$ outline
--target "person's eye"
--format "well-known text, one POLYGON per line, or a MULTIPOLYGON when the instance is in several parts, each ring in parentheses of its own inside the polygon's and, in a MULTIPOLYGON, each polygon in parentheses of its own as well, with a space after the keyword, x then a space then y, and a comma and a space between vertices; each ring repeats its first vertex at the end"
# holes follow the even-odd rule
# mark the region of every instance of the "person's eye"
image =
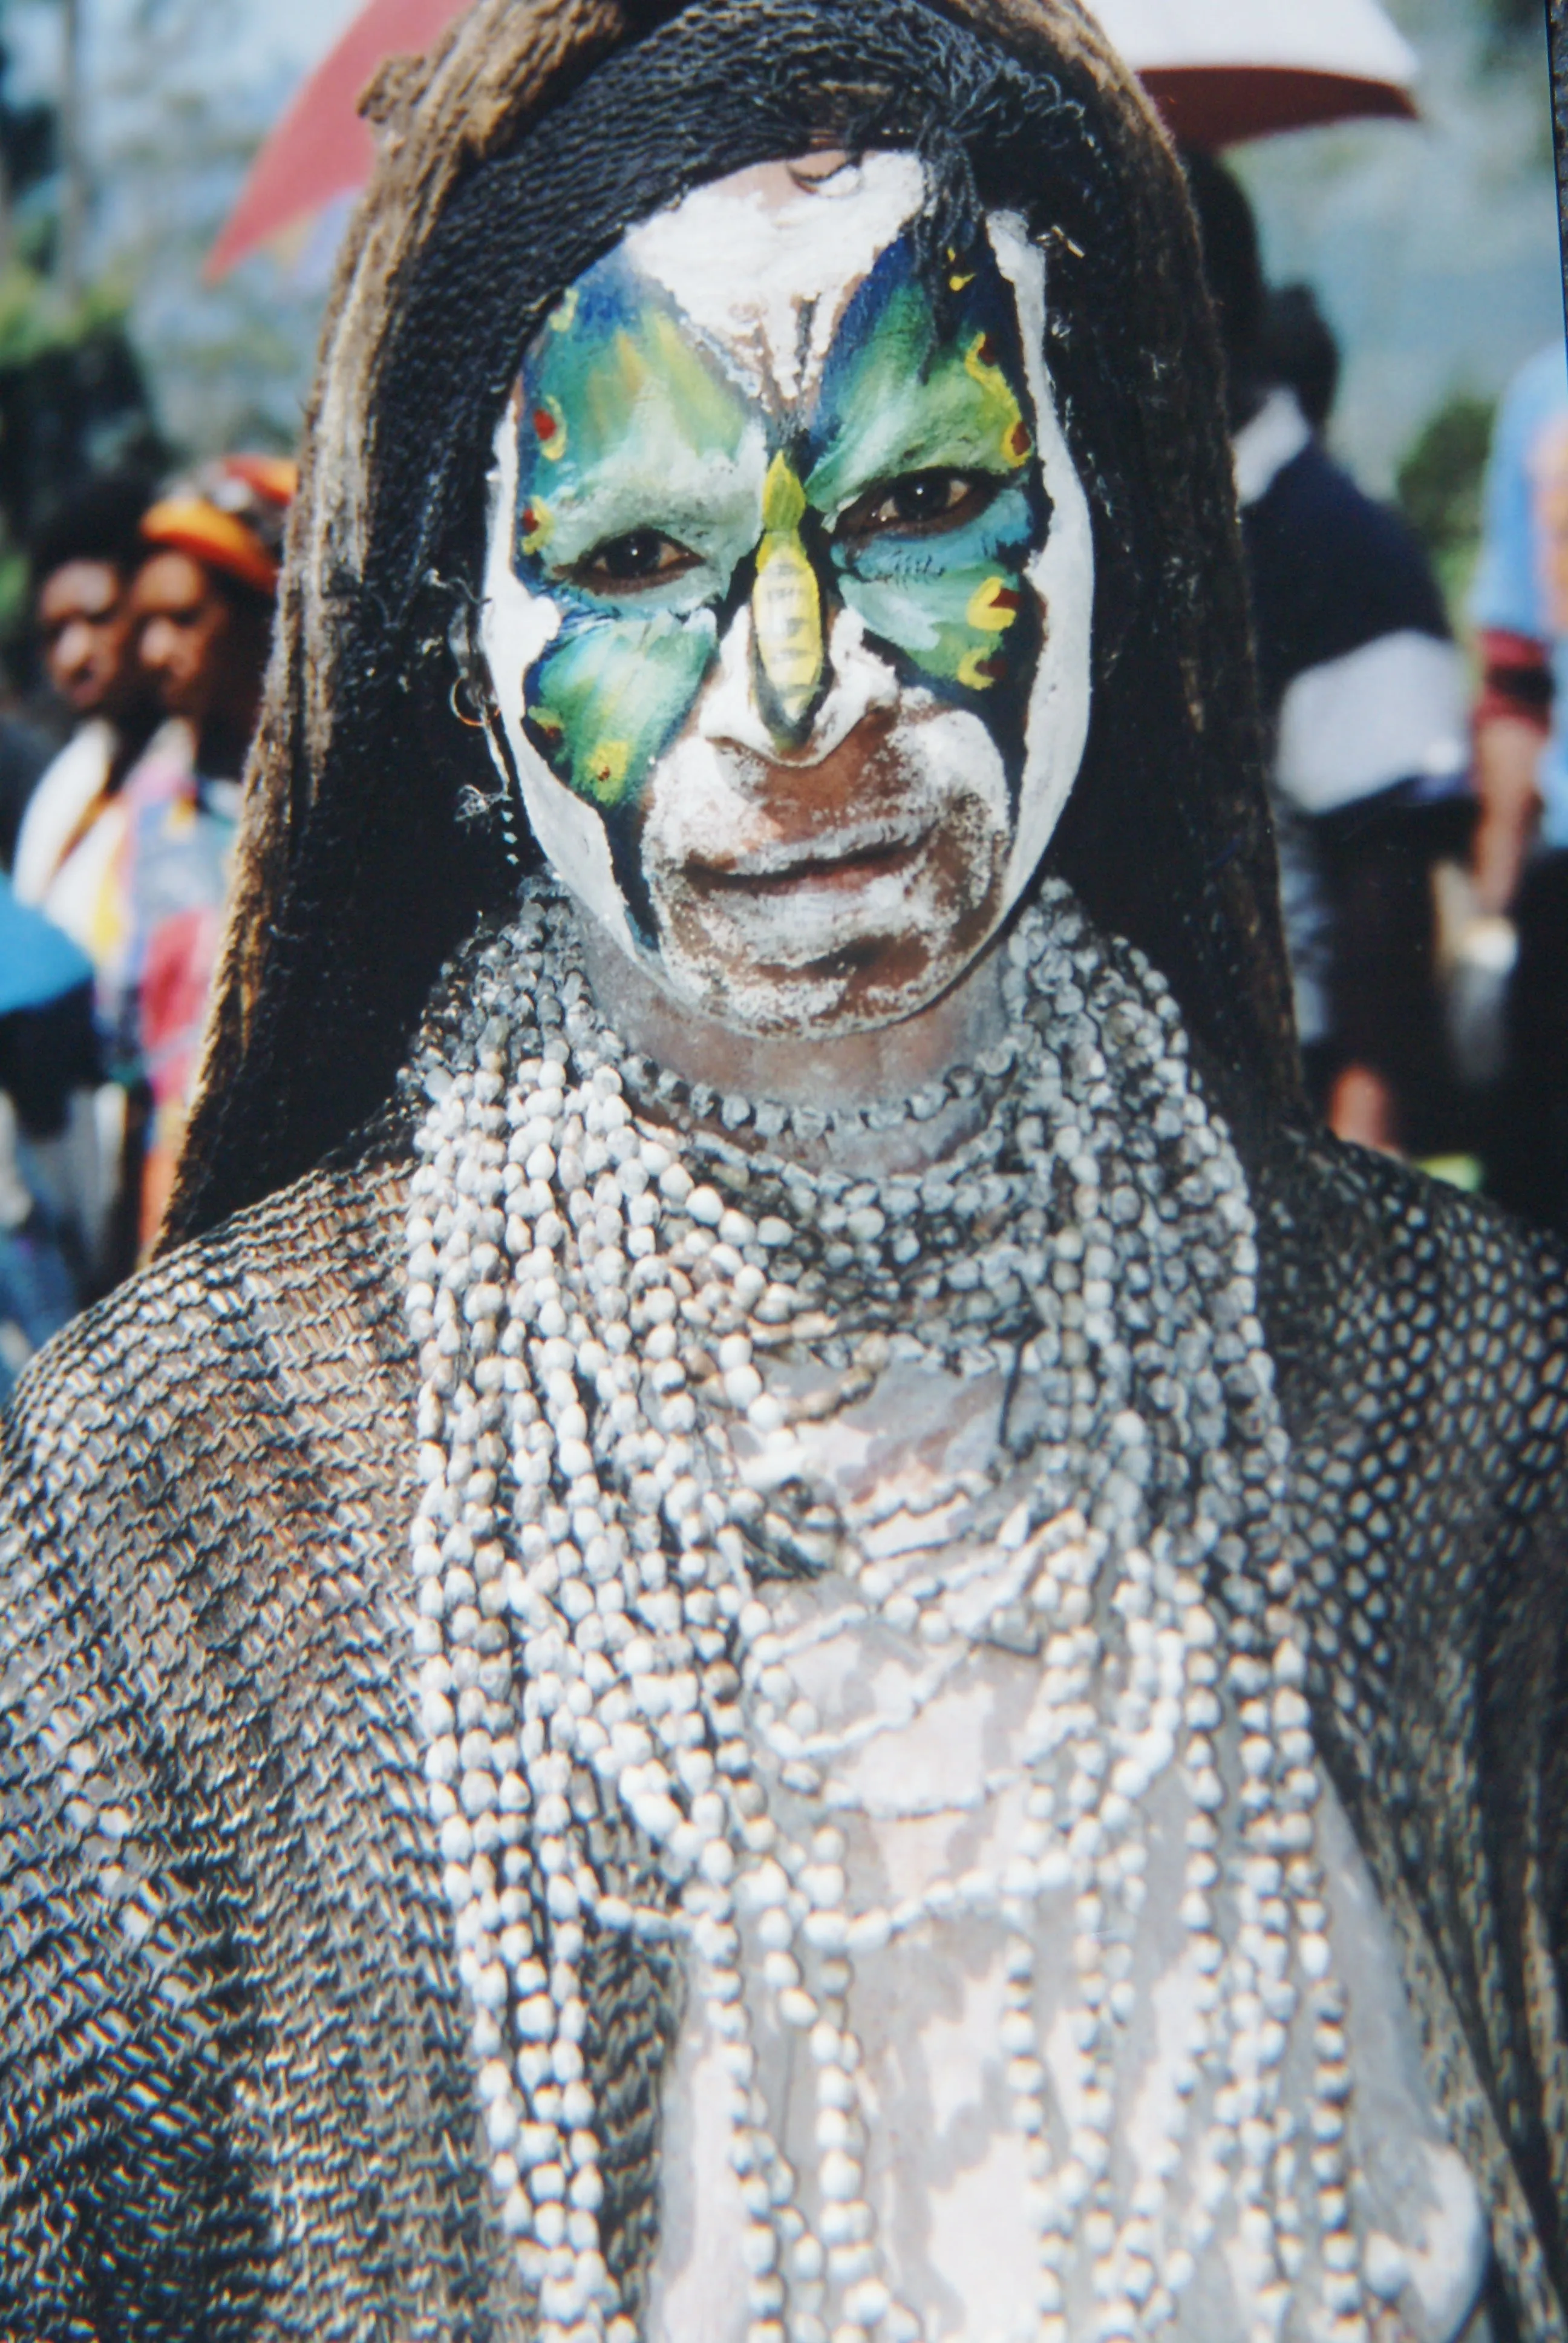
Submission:
POLYGON ((665 584, 698 565, 699 556, 656 528, 640 528, 601 542, 574 565, 569 575, 590 592, 606 596, 631 593, 665 584))
POLYGON ((1000 483, 987 474, 933 468, 879 484, 859 498, 839 518, 835 534, 840 541, 858 545, 882 535, 908 538, 940 535, 966 525, 984 510, 998 492, 1000 483))

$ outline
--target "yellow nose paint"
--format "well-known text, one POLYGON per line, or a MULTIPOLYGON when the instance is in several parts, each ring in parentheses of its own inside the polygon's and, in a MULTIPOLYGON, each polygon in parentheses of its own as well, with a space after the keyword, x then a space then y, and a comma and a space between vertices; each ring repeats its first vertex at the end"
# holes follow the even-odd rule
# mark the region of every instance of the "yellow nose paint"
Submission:
POLYGON ((820 688, 824 653, 820 594, 816 576, 799 537, 799 524, 806 508, 805 493, 782 452, 773 458, 763 487, 763 532, 758 549, 751 607, 754 644, 761 687, 759 697, 769 728, 787 736, 798 730, 808 717, 820 688))

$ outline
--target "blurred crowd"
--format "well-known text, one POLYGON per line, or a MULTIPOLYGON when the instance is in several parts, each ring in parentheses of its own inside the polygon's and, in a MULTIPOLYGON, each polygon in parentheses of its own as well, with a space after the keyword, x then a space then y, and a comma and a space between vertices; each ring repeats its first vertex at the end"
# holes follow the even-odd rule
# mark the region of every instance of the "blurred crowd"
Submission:
POLYGON ((57 507, 31 548, 31 603, 42 695, 0 719, 0 1385, 75 1309, 116 1285, 149 1250, 167 1202, 221 938, 245 760, 259 708, 293 466, 272 457, 233 456, 156 490, 125 476, 90 479, 57 507))
MULTIPOLYGON (((1342 1137, 1425 1163, 1568 1233, 1568 366, 1561 341, 1525 368, 1503 405, 1486 483, 1484 539, 1461 648, 1427 555, 1397 513, 1368 497, 1327 450, 1340 352, 1308 287, 1269 285, 1247 196, 1222 165, 1195 154, 1187 167, 1227 360, 1230 417, 1269 749, 1284 917, 1306 1078, 1315 1109, 1342 1137)), ((156 489, 126 476, 90 479, 50 515, 30 549, 30 608, 40 689, 0 712, 0 1393, 37 1343, 146 1257, 166 1206, 221 938, 245 759, 258 711, 293 468, 278 458, 234 456, 156 489)))
POLYGON ((1431 559, 1399 514, 1365 495, 1324 444, 1340 374, 1338 347, 1308 287, 1267 283, 1253 213, 1237 179, 1217 161, 1193 155, 1187 168, 1226 357, 1231 425, 1268 746, 1283 914, 1307 1085, 1315 1108, 1341 1137, 1422 1163, 1568 1234, 1568 364, 1561 337, 1526 367, 1503 403, 1487 469, 1481 556, 1457 640, 1431 559))

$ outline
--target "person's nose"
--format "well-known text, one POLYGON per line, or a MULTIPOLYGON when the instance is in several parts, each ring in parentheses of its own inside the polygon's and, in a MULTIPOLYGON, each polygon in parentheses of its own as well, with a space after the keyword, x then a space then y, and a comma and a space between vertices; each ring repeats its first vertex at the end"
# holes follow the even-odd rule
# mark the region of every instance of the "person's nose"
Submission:
POLYGON ((174 630, 162 618, 152 618, 144 626, 138 641, 137 654, 144 669, 156 678, 161 678, 173 666, 176 645, 174 630))
POLYGON ((750 600, 752 685, 757 708, 777 751, 798 752, 805 747, 813 717, 829 684, 821 587, 799 530, 807 508, 803 488, 782 452, 773 458, 763 491, 763 531, 757 552, 750 600))
POLYGON ((861 622, 826 591, 800 535, 804 496, 780 455, 770 468, 764 501, 764 524, 749 598, 735 616, 721 645, 718 675, 699 709, 698 730, 707 740, 748 751, 766 766, 815 766, 830 758, 866 715, 895 707, 899 689, 893 669, 865 645, 861 622))
POLYGON ((95 630, 82 619, 68 622, 56 639, 54 655, 55 666, 64 679, 74 682, 84 677, 93 664, 95 644, 95 630))

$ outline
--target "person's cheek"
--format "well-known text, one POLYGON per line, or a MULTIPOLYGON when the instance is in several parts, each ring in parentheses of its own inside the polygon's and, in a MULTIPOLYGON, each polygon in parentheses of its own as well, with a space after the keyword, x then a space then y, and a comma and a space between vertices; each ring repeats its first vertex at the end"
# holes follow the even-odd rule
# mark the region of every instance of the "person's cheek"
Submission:
POLYGON ((715 655, 718 630, 712 612, 705 609, 683 618, 663 611, 644 619, 623 617, 589 618, 569 625, 527 679, 526 714, 530 734, 557 779, 606 812, 637 801, 651 769, 684 725, 715 655))
POLYGON ((869 631, 900 651, 933 684, 961 695, 983 694, 1012 675, 1032 648, 1034 630, 1027 624, 1028 591, 1023 572, 1038 535, 1029 498, 1016 487, 1002 493, 977 523, 946 536, 912 539, 890 537, 860 548, 838 580, 844 603, 863 619, 869 631))
POLYGON ((983 564, 933 571, 927 575, 847 576, 839 582, 844 603, 862 618, 869 632, 900 651, 932 683, 967 693, 983 692, 1010 675, 1014 652, 1022 641, 1018 623, 1025 607, 1021 571, 983 564))

